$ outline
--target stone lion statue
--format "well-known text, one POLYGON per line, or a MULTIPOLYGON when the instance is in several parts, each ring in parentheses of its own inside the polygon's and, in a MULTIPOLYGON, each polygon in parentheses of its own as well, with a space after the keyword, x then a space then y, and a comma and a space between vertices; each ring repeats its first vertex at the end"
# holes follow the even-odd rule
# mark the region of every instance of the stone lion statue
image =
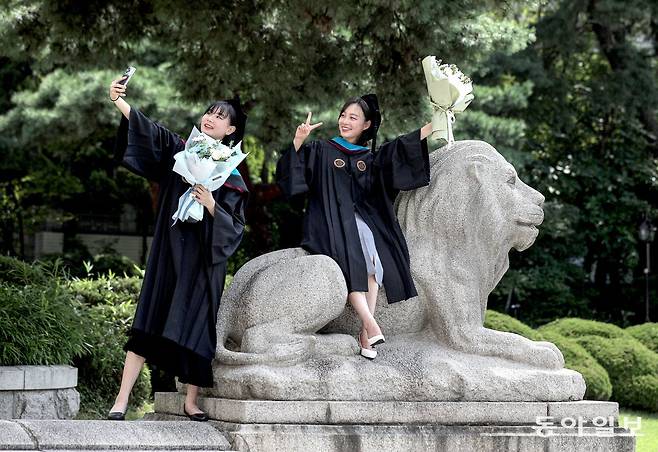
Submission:
POLYGON ((219 397, 306 400, 580 400, 585 392, 584 382, 579 373, 564 368, 564 358, 554 343, 529 340, 516 334, 490 330, 483 326, 488 297, 509 267, 508 252, 513 248, 521 252, 533 244, 543 219, 543 196, 520 180, 514 168, 489 144, 479 141, 459 141, 430 154, 431 185, 399 195, 396 201, 397 216, 408 243, 412 273, 419 297, 388 306, 384 290, 380 290, 376 317, 387 338, 378 358, 371 362, 357 356, 358 319, 346 301, 347 289, 340 269, 329 256, 311 255, 299 248, 276 251, 251 260, 237 272, 221 303, 217 327, 218 335, 215 368, 216 389, 211 391, 219 397), (364 377, 377 379, 378 385, 365 395, 361 388, 364 377))

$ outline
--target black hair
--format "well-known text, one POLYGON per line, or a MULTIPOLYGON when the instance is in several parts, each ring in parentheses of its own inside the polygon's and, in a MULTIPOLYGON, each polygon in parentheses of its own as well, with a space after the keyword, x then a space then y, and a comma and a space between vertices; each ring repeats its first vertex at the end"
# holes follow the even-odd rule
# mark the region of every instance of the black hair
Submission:
POLYGON ((228 117, 230 125, 236 127, 236 131, 232 134, 225 136, 222 142, 228 143, 231 141, 235 141, 235 135, 239 132, 238 121, 238 115, 235 108, 229 102, 224 100, 219 100, 221 101, 216 101, 209 105, 204 114, 215 114, 219 115, 223 119, 228 117))
POLYGON ((356 104, 361 108, 364 114, 365 121, 371 121, 371 126, 367 129, 362 132, 357 142, 358 145, 364 145, 373 138, 376 134, 376 128, 373 120, 373 113, 370 108, 367 102, 361 97, 353 97, 346 100, 346 101, 340 111, 339 116, 340 117, 350 105, 356 104))

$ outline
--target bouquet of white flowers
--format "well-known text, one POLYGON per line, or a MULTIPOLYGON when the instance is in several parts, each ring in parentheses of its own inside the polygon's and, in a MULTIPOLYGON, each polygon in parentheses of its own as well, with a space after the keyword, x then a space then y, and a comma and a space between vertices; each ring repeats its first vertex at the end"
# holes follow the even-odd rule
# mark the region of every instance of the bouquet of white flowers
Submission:
POLYGON ((443 64, 433 56, 427 56, 422 62, 431 103, 434 109, 432 121, 433 138, 444 138, 449 143, 455 142, 452 130, 452 124, 455 120, 455 113, 462 113, 474 98, 472 93, 473 89, 471 79, 463 74, 455 64, 443 64))
MULTIPOLYGON (((181 175, 185 181, 191 185, 201 184, 212 192, 224 184, 233 170, 248 156, 241 152, 241 142, 231 148, 193 127, 185 146, 185 150, 179 152, 174 156, 175 162, 173 171, 181 175)), ((177 220, 194 222, 203 220, 203 206, 192 197, 192 186, 179 199, 178 209, 172 217, 175 225, 177 220)))

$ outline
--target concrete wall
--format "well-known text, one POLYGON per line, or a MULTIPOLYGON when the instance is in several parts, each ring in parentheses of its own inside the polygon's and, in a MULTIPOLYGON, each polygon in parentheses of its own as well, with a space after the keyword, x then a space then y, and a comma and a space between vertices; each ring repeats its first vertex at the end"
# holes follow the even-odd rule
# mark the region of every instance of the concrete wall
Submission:
MULTIPOLYGON (((101 249, 109 245, 120 254, 127 256, 139 264, 142 259, 142 237, 134 235, 85 234, 78 234, 77 236, 93 255, 99 253, 101 249)), ((34 242, 33 258, 38 258, 46 254, 61 253, 63 249, 63 238, 64 234, 60 232, 42 231, 34 235, 34 242)), ((147 256, 152 242, 152 237, 148 236, 146 241, 147 245, 145 256, 147 256)))

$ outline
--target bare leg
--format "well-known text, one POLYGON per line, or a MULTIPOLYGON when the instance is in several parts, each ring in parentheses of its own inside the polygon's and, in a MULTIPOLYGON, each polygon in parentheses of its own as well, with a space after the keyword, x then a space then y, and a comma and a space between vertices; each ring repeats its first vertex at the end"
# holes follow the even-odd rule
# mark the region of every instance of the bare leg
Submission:
POLYGON ((196 414, 202 411, 197 404, 197 398, 199 390, 199 387, 194 385, 188 384, 187 387, 187 392, 184 404, 185 411, 190 414, 196 414))
POLYGON ((353 292, 348 295, 348 300, 354 308, 362 323, 363 327, 367 332, 369 337, 381 334, 381 330, 370 311, 367 301, 365 293, 361 292, 353 292))
POLYGON ((126 355, 121 383, 120 390, 115 400, 115 403, 110 412, 125 412, 127 408, 130 393, 137 379, 146 359, 132 352, 128 351, 126 355))
MULTIPOLYGON (((369 311, 374 316, 376 305, 379 286, 376 281, 374 275, 370 275, 368 279, 368 283, 369 289, 366 294, 366 298, 369 311)), ((365 348, 372 349, 372 346, 368 345, 367 341, 368 337, 365 327, 363 327, 360 334, 360 342, 361 346, 365 348)))
POLYGON ((375 311, 379 286, 376 281, 374 275, 370 275, 368 279, 368 285, 369 289, 366 295, 367 302, 369 310, 373 316, 375 311))

